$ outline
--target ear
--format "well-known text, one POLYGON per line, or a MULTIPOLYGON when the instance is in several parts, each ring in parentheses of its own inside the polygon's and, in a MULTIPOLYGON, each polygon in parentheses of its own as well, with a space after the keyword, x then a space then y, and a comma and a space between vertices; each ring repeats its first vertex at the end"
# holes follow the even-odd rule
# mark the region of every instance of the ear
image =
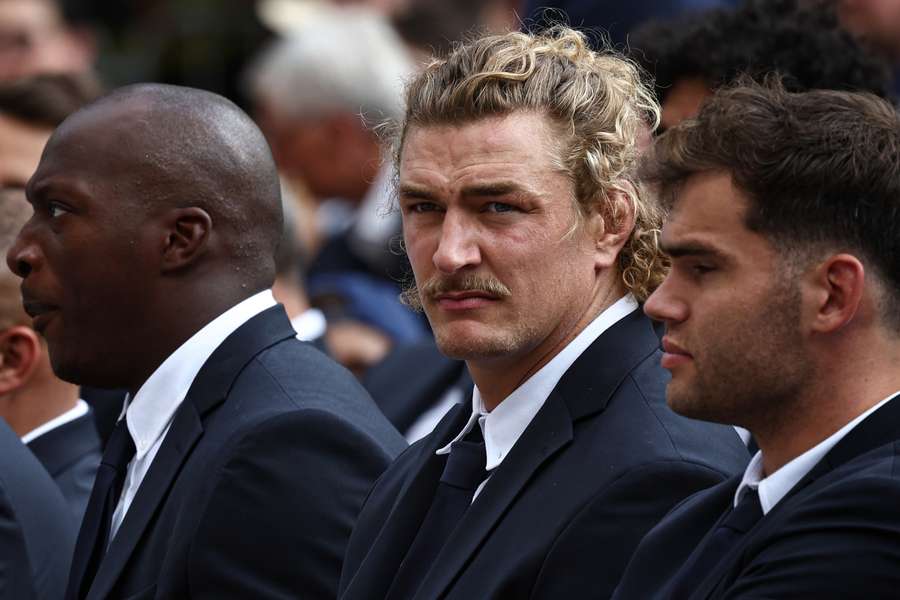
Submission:
POLYGON ((599 210, 594 210, 588 219, 588 226, 595 244, 595 269, 611 269, 617 262, 618 256, 633 230, 635 225, 635 206, 633 201, 625 192, 614 190, 609 193, 610 211, 604 214, 599 210))
POLYGON ((161 269, 165 273, 180 270, 192 264, 205 252, 212 229, 212 220, 210 216, 204 209, 197 207, 177 208, 169 212, 166 217, 167 234, 165 240, 161 269))
POLYGON ((813 308, 812 321, 812 330, 821 333, 831 333, 839 330, 851 322, 859 309, 863 297, 865 285, 865 270, 863 265, 855 256, 848 254, 838 254, 830 257, 815 268, 811 278, 813 308))
POLYGON ((43 349, 37 333, 29 327, 21 325, 11 327, 0 332, 0 394, 6 394, 20 388, 28 382, 38 365, 43 349))

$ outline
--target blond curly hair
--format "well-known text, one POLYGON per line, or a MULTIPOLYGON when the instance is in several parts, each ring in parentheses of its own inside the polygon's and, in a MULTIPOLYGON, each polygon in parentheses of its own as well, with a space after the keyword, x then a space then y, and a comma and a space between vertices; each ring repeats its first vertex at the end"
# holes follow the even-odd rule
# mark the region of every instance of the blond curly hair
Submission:
POLYGON ((435 58, 406 86, 406 113, 402 121, 386 124, 382 130, 392 145, 395 168, 399 167, 404 141, 411 126, 459 124, 518 111, 529 111, 548 116, 561 135, 557 167, 572 179, 581 218, 599 204, 600 214, 615 228, 619 224, 618 204, 610 194, 622 193, 635 207, 635 226, 618 259, 623 284, 642 302, 663 280, 668 263, 657 245, 662 215, 656 203, 650 200, 637 179, 637 167, 642 150, 649 144, 652 131, 659 125, 660 106, 636 65, 610 49, 592 51, 584 34, 564 26, 556 26, 538 34, 516 32, 478 37, 456 45, 446 57, 435 58))

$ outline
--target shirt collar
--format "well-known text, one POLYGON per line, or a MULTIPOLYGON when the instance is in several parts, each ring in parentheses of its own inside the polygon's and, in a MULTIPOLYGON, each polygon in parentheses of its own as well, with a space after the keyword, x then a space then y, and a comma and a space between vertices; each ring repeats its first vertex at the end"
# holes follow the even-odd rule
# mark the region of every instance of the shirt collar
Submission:
POLYGON ((607 329, 638 308, 638 303, 631 294, 627 294, 602 312, 550 361, 511 393, 491 412, 486 411, 478 387, 474 387, 472 398, 472 415, 461 432, 449 443, 437 451, 437 455, 448 454, 453 443, 463 438, 472 428, 475 422, 479 422, 485 442, 486 456, 486 468, 489 472, 502 462, 544 403, 561 378, 581 354, 607 329))
POLYGON ((22 436, 21 439, 24 444, 28 444, 39 437, 53 430, 79 418, 89 412, 89 407, 85 401, 79 399, 74 407, 46 422, 22 436))
POLYGON ((136 447, 136 458, 141 459, 167 429, 178 407, 184 399, 195 377, 211 354, 233 332, 251 318, 276 304, 270 290, 265 290, 246 299, 224 312, 206 325, 185 342, 158 367, 137 392, 133 399, 127 397, 124 410, 128 428, 136 447))
POLYGON ((898 391, 879 402, 855 418, 829 437, 784 465, 766 478, 763 471, 762 451, 758 451, 751 460, 735 493, 733 506, 736 506, 746 489, 754 489, 758 491, 761 506, 764 515, 777 505, 792 488, 811 471, 816 464, 821 461, 828 452, 855 427, 873 412, 900 394, 898 391))

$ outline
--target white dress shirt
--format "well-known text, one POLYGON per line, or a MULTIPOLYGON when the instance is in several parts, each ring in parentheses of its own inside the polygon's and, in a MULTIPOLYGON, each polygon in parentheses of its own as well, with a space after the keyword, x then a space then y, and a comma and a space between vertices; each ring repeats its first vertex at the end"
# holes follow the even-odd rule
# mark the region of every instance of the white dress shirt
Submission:
POLYGON ((742 480, 735 493, 734 503, 735 507, 747 489, 756 489, 764 515, 777 505, 792 488, 811 471, 814 466, 821 461, 827 453, 863 420, 883 405, 897 396, 900 390, 879 402, 855 418, 829 437, 784 465, 773 473, 764 477, 763 472, 762 451, 758 451, 747 466, 742 480))
POLYGON ((79 399, 74 407, 32 430, 21 437, 22 442, 26 444, 51 431, 81 417, 89 412, 89 407, 85 401, 79 399))
MULTIPOLYGON (((638 308, 638 303, 631 294, 627 294, 601 313, 550 361, 511 393, 491 413, 486 410, 478 388, 474 387, 472 402, 472 414, 460 433, 450 443, 436 451, 438 455, 449 454, 453 443, 465 437, 477 421, 481 428, 486 448, 486 471, 490 472, 503 461, 544 403, 561 378, 576 360, 603 332, 638 308)), ((473 500, 478 496, 486 483, 487 479, 476 489, 473 500)))
POLYGON ((270 290, 265 290, 241 302, 220 315, 197 332, 165 360, 138 390, 133 399, 126 398, 123 411, 129 432, 135 444, 136 452, 128 467, 122 493, 112 519, 109 540, 113 539, 121 524, 169 429, 176 411, 186 396, 191 385, 204 363, 229 335, 251 318, 276 304, 270 290))
POLYGON ((324 314, 321 310, 314 308, 309 308, 292 319, 291 324, 297 335, 296 337, 301 341, 312 341, 324 335, 327 327, 327 322, 324 314))

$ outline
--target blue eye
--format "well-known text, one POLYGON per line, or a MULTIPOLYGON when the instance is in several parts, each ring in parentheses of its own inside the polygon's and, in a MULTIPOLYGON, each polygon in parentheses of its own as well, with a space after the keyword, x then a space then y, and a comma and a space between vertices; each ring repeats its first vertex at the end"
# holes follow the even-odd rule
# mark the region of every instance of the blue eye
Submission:
POLYGON ((506 203, 500 202, 490 202, 485 205, 485 211, 490 212, 499 213, 512 212, 518 209, 512 205, 506 203))
POLYGON ((418 202, 408 206, 407 211, 414 213, 424 213, 433 212, 439 209, 438 208, 437 205, 431 202, 418 202))

